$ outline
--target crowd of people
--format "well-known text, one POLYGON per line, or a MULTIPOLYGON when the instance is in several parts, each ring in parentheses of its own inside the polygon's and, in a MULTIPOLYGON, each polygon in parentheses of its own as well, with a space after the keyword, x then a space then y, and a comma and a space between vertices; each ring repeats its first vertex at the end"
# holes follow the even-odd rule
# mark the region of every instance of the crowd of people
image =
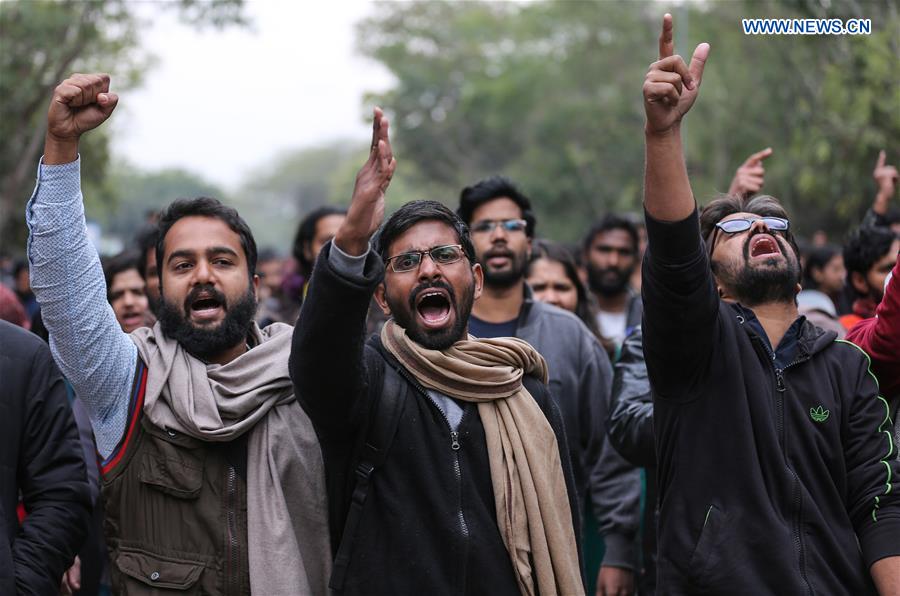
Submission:
POLYGON ((646 160, 643 215, 607 213, 573 246, 544 238, 530 198, 510 179, 495 175, 462 188, 455 208, 430 200, 408 202, 385 219, 385 196, 397 167, 384 114, 375 108, 371 149, 346 209, 324 205, 300 221, 290 255, 258 248, 252 232, 238 212, 213 198, 176 199, 140 231, 127 251, 102 259, 87 237, 80 183, 79 137, 106 122, 119 102, 107 75, 73 75, 54 89, 37 183, 24 215, 30 233, 25 260, 5 261, 0 286, 0 349, 2 470, 0 594, 574 594, 861 594, 900 595, 900 425, 894 425, 900 397, 900 220, 895 204, 898 173, 881 151, 873 175, 877 190, 872 206, 840 247, 820 232, 808 240, 796 237, 788 213, 775 197, 760 194, 772 148, 756 152, 738 167, 727 192, 698 208, 685 165, 679 126, 698 97, 710 45, 700 44, 688 64, 673 52, 673 18, 664 16, 657 60, 644 81, 646 160))

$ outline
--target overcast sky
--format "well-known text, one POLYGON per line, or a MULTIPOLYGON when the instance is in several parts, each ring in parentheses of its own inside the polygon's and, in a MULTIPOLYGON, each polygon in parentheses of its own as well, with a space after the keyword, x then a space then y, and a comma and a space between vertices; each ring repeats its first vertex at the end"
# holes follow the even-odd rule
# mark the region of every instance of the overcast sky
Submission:
POLYGON ((114 151, 143 169, 181 166, 231 190, 249 172, 263 166, 285 151, 341 138, 365 139, 371 130, 362 115, 369 110, 361 104, 364 92, 387 89, 392 76, 378 64, 358 55, 354 49, 355 22, 377 10, 373 3, 361 0, 342 0, 338 2, 299 2, 283 0, 246 0, 246 11, 253 21, 253 28, 199 31, 180 25, 176 18, 153 11, 153 26, 142 32, 145 46, 159 59, 140 87, 121 95, 115 121, 114 151))

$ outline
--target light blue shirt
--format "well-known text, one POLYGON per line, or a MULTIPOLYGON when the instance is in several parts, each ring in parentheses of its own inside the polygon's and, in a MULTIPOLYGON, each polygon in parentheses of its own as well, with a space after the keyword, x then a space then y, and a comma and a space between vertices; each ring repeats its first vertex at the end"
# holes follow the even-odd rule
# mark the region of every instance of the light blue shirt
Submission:
POLYGON ((80 158, 76 162, 51 166, 39 164, 35 190, 26 207, 26 222, 30 232, 27 249, 30 266, 31 286, 41 306, 42 319, 50 335, 50 347, 55 360, 88 411, 100 455, 105 458, 110 455, 124 434, 132 385, 137 363, 137 348, 126 333, 122 331, 108 302, 105 280, 97 251, 88 239, 80 183, 80 158))

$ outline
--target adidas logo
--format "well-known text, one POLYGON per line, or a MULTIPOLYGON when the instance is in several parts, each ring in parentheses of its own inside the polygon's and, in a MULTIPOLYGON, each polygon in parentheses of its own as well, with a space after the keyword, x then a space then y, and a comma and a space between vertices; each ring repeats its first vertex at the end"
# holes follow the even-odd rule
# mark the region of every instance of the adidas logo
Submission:
POLYGON ((810 415, 813 420, 820 423, 825 422, 828 418, 830 414, 830 410, 826 410, 820 405, 816 408, 810 408, 810 415))

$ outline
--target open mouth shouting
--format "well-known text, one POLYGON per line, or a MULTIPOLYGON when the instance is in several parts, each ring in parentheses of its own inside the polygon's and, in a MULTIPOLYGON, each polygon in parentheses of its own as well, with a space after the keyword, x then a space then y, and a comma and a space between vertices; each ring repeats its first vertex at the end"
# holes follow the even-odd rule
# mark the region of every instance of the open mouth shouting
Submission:
POLYGON ((224 295, 213 288, 205 287, 198 287, 190 293, 186 300, 186 312, 190 320, 201 325, 208 324, 219 320, 225 316, 225 299, 224 295))
POLYGON ((443 287, 431 286, 423 289, 414 295, 414 310, 422 325, 426 329, 434 330, 446 328, 450 325, 453 312, 451 293, 443 287))
POLYGON ((747 254, 751 260, 760 259, 766 259, 780 257, 782 256, 781 250, 775 238, 768 234, 763 233, 759 233, 750 238, 747 247, 747 254))

